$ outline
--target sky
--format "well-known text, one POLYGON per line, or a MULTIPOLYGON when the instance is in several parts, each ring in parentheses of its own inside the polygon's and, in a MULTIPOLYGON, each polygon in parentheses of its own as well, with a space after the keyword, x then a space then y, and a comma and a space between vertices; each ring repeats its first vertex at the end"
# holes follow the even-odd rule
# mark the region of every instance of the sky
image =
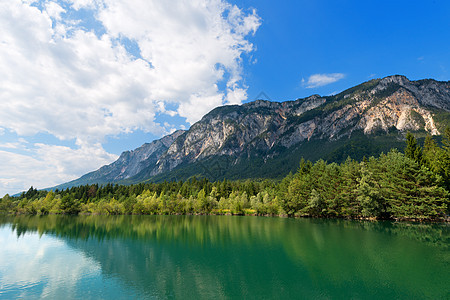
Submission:
POLYGON ((406 0, 354 1, 310 0, 306 1, 228 0, 0 0, 0 196, 24 191, 31 187, 48 188, 77 178, 117 159, 121 152, 134 149, 179 129, 187 129, 209 111, 217 106, 244 103, 258 99, 277 101, 293 100, 314 94, 331 95, 371 79, 402 73, 412 80, 428 78, 444 81, 450 81, 450 0, 423 1, 406 0))

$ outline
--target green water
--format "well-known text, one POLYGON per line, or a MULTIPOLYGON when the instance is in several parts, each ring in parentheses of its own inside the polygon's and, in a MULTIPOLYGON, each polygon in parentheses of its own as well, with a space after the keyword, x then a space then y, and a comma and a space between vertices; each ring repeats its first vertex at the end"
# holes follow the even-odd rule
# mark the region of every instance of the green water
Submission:
POLYGON ((43 217, 0 217, 0 299, 26 298, 75 299, 151 298, 158 299, 335 299, 450 299, 450 227, 444 224, 423 224, 329 220, 217 216, 130 216, 108 217, 98 216, 76 217, 47 216, 43 217))

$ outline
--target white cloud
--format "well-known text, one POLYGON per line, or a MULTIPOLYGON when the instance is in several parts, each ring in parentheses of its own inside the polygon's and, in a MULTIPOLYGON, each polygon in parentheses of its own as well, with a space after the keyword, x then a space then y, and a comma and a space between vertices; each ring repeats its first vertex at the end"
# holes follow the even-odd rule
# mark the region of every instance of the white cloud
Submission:
POLYGON ((46 10, 49 16, 59 21, 60 19, 61 21, 61 14, 67 11, 61 7, 61 6, 54 2, 50 2, 46 3, 46 10))
POLYGON ((54 174, 49 174, 52 169, 47 166, 41 161, 30 156, 6 151, 0 150, 0 197, 7 193, 12 194, 28 189, 32 185, 41 187, 45 187, 44 184, 45 176, 50 175, 51 178, 55 178, 54 174))
POLYGON ((99 10, 99 17, 110 35, 114 37, 125 36, 137 42, 140 48, 141 56, 154 67, 151 72, 154 77, 152 95, 154 99, 167 101, 179 105, 178 113, 191 123, 196 121, 207 112, 209 107, 213 107, 226 103, 226 95, 217 89, 217 82, 224 80, 224 73, 229 73, 230 77, 227 82, 228 93, 234 93, 234 89, 243 89, 239 84, 241 77, 241 54, 253 51, 253 46, 244 38, 248 35, 254 33, 260 24, 260 20, 255 11, 247 15, 238 8, 220 0, 206 1, 202 0, 188 1, 156 1, 140 0, 134 1, 131 7, 127 1, 104 1, 105 8, 99 10), (197 104, 210 99, 216 100, 220 96, 221 100, 205 107, 197 104), (204 101, 198 96, 206 97, 204 101), (192 101, 193 97, 200 102, 192 101), (191 115, 194 109, 196 114, 191 115), (224 17, 227 11, 228 15, 224 17))
POLYGON ((302 85, 306 85, 306 88, 315 88, 327 85, 338 81, 344 78, 346 76, 342 73, 332 73, 330 74, 314 74, 309 77, 307 81, 306 82, 303 78, 302 81, 302 85))
POLYGON ((78 178, 82 174, 92 171, 94 167, 108 164, 117 159, 117 156, 106 152, 99 144, 88 146, 83 145, 78 149, 73 149, 63 146, 46 145, 37 143, 30 148, 19 147, 22 153, 13 152, 17 147, 10 150, 0 150, 0 197, 7 193, 12 194, 26 190, 32 185, 37 188, 45 188, 49 187, 78 178))
MULTIPOLYGON (((194 0, 190 1, 136 0, 131 3, 124 0, 84 0, 44 1, 0 0, 0 129, 0 135, 6 130, 25 137, 41 133, 51 134, 61 140, 75 140, 79 148, 67 150, 80 154, 70 156, 74 161, 84 160, 89 144, 100 150, 104 137, 133 132, 138 129, 158 135, 173 129, 173 125, 166 126, 158 124, 157 115, 163 113, 173 116, 177 114, 193 124, 212 108, 226 103, 240 103, 247 98, 246 87, 242 82, 242 55, 255 50, 246 37, 255 33, 261 22, 255 11, 244 11, 224 0, 194 0), (82 8, 91 12, 96 17, 101 30, 81 26, 81 19, 63 19, 76 14, 64 13, 82 8), (129 53, 120 41, 125 39, 137 44, 140 54, 129 53), (226 89, 220 91, 218 87, 219 82, 225 83, 226 89), (41 3, 42 10, 30 4, 41 3), (171 110, 165 110, 166 104, 170 104, 171 110), (105 32, 100 37, 96 32, 105 32)), ((43 155, 38 159, 24 155, 13 157, 16 162, 23 159, 29 173, 38 172, 38 168, 45 168, 43 155)), ((49 176, 54 168, 50 167, 45 175, 51 178, 69 178, 75 172, 63 167, 65 173, 57 172, 55 176, 49 176)), ((2 170, 0 177, 13 178, 2 170)), ((90 169, 99 167, 100 158, 90 169)))
MULTIPOLYGON (((80 251, 76 251, 68 245, 61 239, 46 234, 42 235, 37 232, 27 232, 25 236, 17 237, 18 232, 13 230, 8 226, 1 228, 0 241, 0 263, 2 267, 0 270, 0 275, 2 279, 2 286, 7 287, 9 291, 20 291, 20 295, 8 296, 15 298, 61 298, 66 295, 76 298, 76 286, 83 283, 79 283, 88 276, 92 277, 101 275, 101 267, 97 261, 85 255, 80 251), (15 259, 20 256, 23 259, 15 259), (36 292, 41 290, 41 294, 36 292)), ((109 283, 109 286, 115 287, 116 285, 109 283)))
POLYGON ((67 2, 71 3, 72 7, 76 10, 78 10, 83 8, 90 9, 88 8, 93 8, 95 5, 95 1, 93 0, 64 0, 67 2))
POLYGON ((0 143, 0 148, 4 148, 15 149, 19 148, 20 144, 16 142, 12 143, 10 142, 6 142, 8 143, 0 143))
POLYGON ((117 134, 141 127, 157 133, 160 128, 153 122, 155 113, 151 101, 140 87, 140 82, 149 79, 146 63, 141 60, 131 60, 122 46, 113 46, 112 41, 105 37, 99 39, 93 33, 78 30, 69 38, 54 35, 51 28, 51 21, 36 8, 24 7, 9 10, 0 6, 0 11, 5 12, 0 17, 0 34, 4 46, 0 48, 0 65, 3 79, 0 83, 0 100, 3 104, 0 113, 0 125, 22 135, 31 135, 41 132, 47 132, 61 139, 79 139, 85 141, 100 141, 107 135, 117 134), (138 110, 148 105, 148 110, 138 110), (29 20, 22 24, 20 19, 29 20))
POLYGON ((204 94, 191 95, 189 102, 183 103, 180 106, 179 110, 183 111, 186 114, 188 123, 192 123, 201 118, 204 114, 208 112, 214 108, 221 105, 223 101, 223 95, 219 94, 209 93, 204 94))
POLYGON ((40 132, 47 132, 61 139, 77 139, 99 141, 108 136, 140 129, 160 135, 164 131, 155 121, 155 115, 160 112, 157 103, 162 101, 179 106, 178 114, 194 123, 207 111, 192 101, 192 96, 199 100, 199 94, 208 99, 222 98, 215 106, 227 103, 241 103, 246 98, 246 87, 241 84, 241 54, 253 51, 253 46, 244 38, 256 31, 261 22, 256 12, 246 13, 234 6, 220 0, 174 1, 134 1, 132 6, 128 1, 74 1, 74 8, 92 8, 108 34, 97 37, 93 32, 58 21, 64 9, 53 1, 46 2, 44 12, 19 0, 0 0, 0 34, 1 38, 0 57, 0 100, 6 104, 0 112, 0 125, 22 135, 31 135, 40 132), (141 52, 142 59, 136 59, 115 39, 124 37, 136 42, 141 52), (216 84, 226 79, 227 91, 219 91, 216 84), (190 113, 194 108, 198 110, 195 117, 190 113), (229 74, 229 79, 224 77, 225 72, 229 74))
POLYGON ((36 147, 35 152, 39 160, 47 165, 53 166, 59 176, 65 176, 69 178, 74 179, 78 174, 82 174, 92 170, 92 166, 104 165, 110 163, 118 158, 117 155, 110 154, 105 151, 100 144, 86 145, 81 145, 81 147, 77 149, 72 149, 65 146, 57 146, 38 143, 34 145, 36 147))
POLYGON ((238 88, 233 88, 235 89, 230 89, 227 94, 227 104, 241 104, 243 100, 247 99, 247 93, 246 89, 238 88))

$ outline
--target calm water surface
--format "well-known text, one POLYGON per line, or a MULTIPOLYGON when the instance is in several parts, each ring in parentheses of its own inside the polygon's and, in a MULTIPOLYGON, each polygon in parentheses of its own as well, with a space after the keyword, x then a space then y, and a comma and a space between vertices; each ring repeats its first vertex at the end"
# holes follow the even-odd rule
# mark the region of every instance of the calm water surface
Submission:
POLYGON ((444 224, 422 224, 328 220, 217 216, 130 216, 108 217, 98 216, 76 217, 48 216, 44 217, 0 217, 0 299, 28 298, 77 299, 131 299, 151 298, 158 299, 221 299, 225 298, 290 299, 450 299, 450 227, 444 224))

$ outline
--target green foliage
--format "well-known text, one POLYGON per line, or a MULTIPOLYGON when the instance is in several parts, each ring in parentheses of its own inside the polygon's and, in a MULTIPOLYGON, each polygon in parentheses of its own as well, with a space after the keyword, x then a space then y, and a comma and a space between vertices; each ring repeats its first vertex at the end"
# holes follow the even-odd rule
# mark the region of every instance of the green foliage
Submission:
POLYGON ((415 161, 420 164, 422 164, 422 149, 419 147, 415 138, 410 132, 408 132, 406 138, 406 143, 407 145, 405 149, 405 156, 415 161))
POLYGON ((423 150, 412 134, 407 134, 405 154, 394 149, 377 157, 372 156, 359 162, 348 157, 340 164, 319 160, 314 163, 301 159, 296 172, 290 173, 278 182, 266 180, 262 181, 248 180, 242 181, 218 180, 213 182, 205 178, 192 178, 186 181, 165 181, 161 183, 144 183, 128 186, 107 184, 103 186, 89 185, 47 192, 32 188, 18 197, 4 196, 0 202, 0 211, 9 214, 43 215, 50 214, 99 214, 103 215, 144 214, 193 214, 280 215, 295 216, 392 219, 438 220, 447 218, 449 209, 450 147, 450 129, 446 129, 441 148, 430 136, 426 136, 423 150))
POLYGON ((1 199, 0 204, 0 212, 9 213, 11 213, 14 207, 14 204, 12 198, 7 194, 1 199))
POLYGON ((394 93, 402 87, 400 85, 395 83, 391 83, 391 84, 386 87, 386 88, 375 93, 374 98, 371 102, 370 107, 374 107, 387 97, 391 96, 394 93))
POLYGON ((449 112, 445 110, 434 109, 431 107, 428 109, 433 112, 433 118, 435 122, 435 124, 438 130, 442 133, 445 131, 446 127, 450 126, 450 112, 449 112))
POLYGON ((436 142, 431 136, 427 136, 424 143, 423 156, 423 164, 430 170, 434 173, 438 175, 438 182, 440 186, 444 187, 448 191, 450 191, 450 127, 447 127, 444 131, 442 142, 442 148, 440 148, 436 142))
POLYGON ((382 215, 383 211, 383 200, 380 194, 380 187, 377 181, 373 179, 373 174, 368 170, 366 164, 362 162, 361 167, 361 176, 358 181, 358 184, 356 190, 357 197, 356 199, 359 204, 361 211, 362 216, 367 217, 378 217, 382 215))
POLYGON ((327 97, 327 101, 323 111, 332 112, 337 110, 347 105, 355 104, 358 101, 351 97, 357 94, 368 96, 367 92, 375 87, 379 83, 380 79, 374 79, 356 86, 346 90, 336 95, 327 97))
MULTIPOLYGON (((394 148, 402 150, 405 146, 403 141, 399 137, 398 132, 393 132, 389 134, 367 136, 361 131, 354 131, 349 139, 345 138, 334 141, 328 141, 320 139, 312 140, 300 144, 296 147, 288 148, 275 148, 268 152, 261 153, 256 151, 250 152, 238 157, 230 156, 214 156, 197 162, 181 165, 169 172, 165 172, 150 178, 147 182, 155 182, 159 183, 166 181, 187 181, 195 176, 198 178, 206 178, 210 181, 235 180, 252 179, 256 181, 264 179, 271 179, 282 180, 290 172, 295 172, 302 157, 313 162, 322 159, 339 163, 344 162, 349 156, 357 160, 362 160, 364 156, 368 157, 372 156, 377 156, 384 152, 385 153, 394 148)), ((132 180, 123 183, 130 184, 142 181, 136 177, 136 181, 132 180)))
POLYGON ((411 110, 410 113, 411 119, 415 121, 420 127, 422 129, 424 128, 426 124, 424 118, 419 113, 414 110, 411 110))

